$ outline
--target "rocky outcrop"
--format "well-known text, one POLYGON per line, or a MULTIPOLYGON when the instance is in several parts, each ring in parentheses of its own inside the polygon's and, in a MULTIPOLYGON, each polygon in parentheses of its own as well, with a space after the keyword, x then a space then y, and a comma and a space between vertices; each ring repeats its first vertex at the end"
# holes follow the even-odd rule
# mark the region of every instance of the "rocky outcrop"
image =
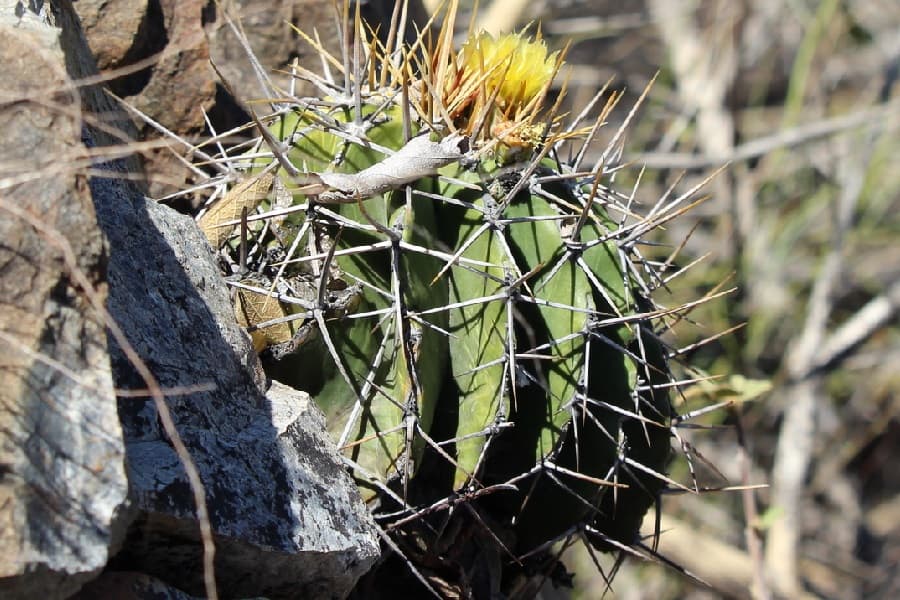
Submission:
POLYGON ((221 597, 343 598, 379 555, 378 533, 324 428, 324 417, 306 395, 277 384, 269 388, 247 336, 235 322, 227 290, 209 246, 192 219, 145 198, 126 161, 88 162, 90 153, 107 153, 115 137, 97 125, 112 113, 95 89, 87 89, 82 100, 95 118, 83 119, 65 65, 79 78, 96 72, 69 1, 42 9, 43 22, 21 2, 0 3, 0 12, 10 25, 0 25, 0 79, 5 82, 0 110, 5 142, 0 147, 0 337, 0 520, 0 595, 4 598, 66 598, 104 570, 103 579, 84 591, 81 597, 153 597, 155 588, 173 598, 204 595, 197 509, 184 466, 165 431, 134 359, 112 335, 108 343, 103 306, 165 393, 165 402, 203 484, 216 551, 216 577, 221 597), (47 21, 63 26, 61 36, 47 21))
MULTIPOLYGON (((288 79, 283 72, 293 58, 304 52, 289 24, 318 24, 330 49, 339 53, 331 0, 281 0, 277 2, 209 2, 205 0, 80 0, 74 4, 83 25, 87 40, 100 68, 118 74, 108 83, 112 91, 157 123, 187 140, 197 139, 206 131, 205 110, 218 132, 247 122, 249 118, 240 106, 243 101, 265 97, 242 45, 223 17, 225 11, 240 19, 251 46, 267 70, 283 85, 288 79), (240 99, 234 98, 220 80, 210 61, 215 64, 240 99)), ((187 147, 151 149, 144 153, 150 196, 159 197, 184 188, 191 174, 175 153, 186 153, 187 147)), ((140 137, 160 137, 153 126, 138 119, 140 137)))
POLYGON ((123 537, 127 523, 124 450, 107 350, 104 316, 100 310, 106 296, 104 278, 106 255, 83 168, 79 96, 68 78, 56 31, 27 10, 16 10, 15 2, 0 2, 0 80, 3 86, 0 104, 0 250, 0 598, 65 598, 102 570, 123 537))
MULTIPOLYGON (((110 242, 109 311, 164 389, 207 389, 177 393, 166 398, 180 434, 203 479, 216 547, 216 579, 230 597, 343 597, 378 555, 378 537, 353 482, 342 468, 334 447, 325 434, 323 417, 305 395, 276 385, 265 396, 259 363, 246 334, 236 324, 228 294, 209 247, 193 220, 154 202, 128 195, 128 185, 116 179, 93 180, 92 185, 100 225, 110 242)), ((193 498, 182 464, 161 428, 154 404, 146 398, 122 398, 119 405, 128 449, 129 476, 137 509, 141 513, 113 567, 152 574, 194 595, 203 594, 200 544, 193 498)), ((118 388, 146 387, 129 360, 115 344, 110 351, 118 388)))
MULTIPOLYGON (((204 28, 211 3, 206 0, 114 0, 80 0, 73 4, 83 25, 87 40, 100 68, 113 74, 108 84, 112 91, 155 122, 187 139, 196 139, 205 129, 203 111, 214 109, 216 94, 216 75, 209 63, 210 56, 204 28)), ((184 186, 191 173, 168 147, 143 151, 146 174, 151 195, 156 197, 173 192, 184 186)), ((140 137, 160 137, 154 126, 136 118, 140 137)), ((175 147, 176 152, 184 152, 187 148, 175 147)))

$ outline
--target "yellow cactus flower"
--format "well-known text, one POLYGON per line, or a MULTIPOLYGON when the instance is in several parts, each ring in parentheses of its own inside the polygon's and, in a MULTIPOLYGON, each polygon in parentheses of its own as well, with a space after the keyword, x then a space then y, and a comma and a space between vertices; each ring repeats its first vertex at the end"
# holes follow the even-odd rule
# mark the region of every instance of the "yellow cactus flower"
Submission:
POLYGON ((545 42, 539 35, 533 40, 524 36, 522 32, 503 35, 496 39, 488 33, 483 32, 469 39, 460 50, 459 59, 463 80, 474 82, 482 81, 489 96, 498 88, 496 103, 502 110, 507 113, 525 106, 549 84, 557 69, 557 51, 549 55, 545 42))
POLYGON ((525 32, 503 35, 496 38, 485 32, 470 36, 456 55, 449 70, 436 72, 443 82, 443 111, 466 136, 476 131, 482 142, 499 141, 499 148, 526 150, 535 147, 547 130, 539 115, 543 108, 541 102, 561 64, 560 52, 549 52, 539 33, 533 38, 525 32))

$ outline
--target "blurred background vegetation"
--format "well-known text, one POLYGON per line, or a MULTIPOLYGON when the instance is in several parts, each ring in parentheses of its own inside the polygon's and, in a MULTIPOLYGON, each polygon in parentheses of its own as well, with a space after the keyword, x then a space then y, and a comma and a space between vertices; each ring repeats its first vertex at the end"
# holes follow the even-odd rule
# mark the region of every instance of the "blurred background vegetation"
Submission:
MULTIPOLYGON (((683 377, 709 379, 685 390, 677 402, 681 413, 728 399, 734 403, 694 421, 710 427, 680 430, 693 463, 680 456, 671 468, 677 481, 700 488, 768 484, 761 489, 669 495, 662 502, 660 553, 715 587, 711 592, 672 568, 629 559, 619 568, 611 588, 617 598, 805 597, 850 598, 900 597, 900 378, 900 136, 900 3, 890 0, 633 1, 567 0, 524 2, 498 0, 479 8, 479 24, 496 34, 536 22, 550 46, 558 50, 570 41, 567 109, 575 115, 605 83, 627 92, 596 147, 598 154, 654 74, 660 73, 623 146, 624 158, 634 165, 621 173, 620 186, 627 189, 640 177, 637 195, 645 212, 666 193, 679 194, 727 164, 705 189, 710 199, 671 224, 646 251, 663 261, 687 239, 675 262, 690 269, 673 283, 668 305, 693 300, 717 287, 736 289, 725 298, 699 307, 669 337, 692 367, 683 377)), ((567 565, 576 572, 574 591, 545 589, 544 598, 596 598, 608 587, 584 547, 567 549, 567 565)), ((616 567, 611 557, 597 557, 607 577, 616 567)), ((654 531, 654 514, 644 525, 649 536, 654 531)))

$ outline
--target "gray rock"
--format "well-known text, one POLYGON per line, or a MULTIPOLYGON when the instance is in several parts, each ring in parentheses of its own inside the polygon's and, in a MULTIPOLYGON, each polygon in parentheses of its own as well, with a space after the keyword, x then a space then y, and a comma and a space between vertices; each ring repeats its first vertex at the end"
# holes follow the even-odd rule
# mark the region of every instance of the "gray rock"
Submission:
MULTIPOLYGON (((210 390, 173 394, 167 399, 181 435, 203 478, 216 543, 216 578, 224 596, 311 597, 343 597, 378 556, 378 538, 371 520, 326 434, 322 417, 304 395, 277 385, 266 396, 257 358, 244 331, 236 324, 230 299, 208 244, 191 219, 133 193, 127 182, 110 178, 92 180, 99 221, 110 242, 108 308, 164 389, 207 385, 210 390)), ((150 573, 194 595, 203 593, 195 507, 182 465, 162 431, 151 400, 122 397, 119 406, 127 443, 129 475, 140 515, 114 567, 150 573)), ((118 388, 141 388, 145 385, 119 347, 111 345, 113 370, 118 388)))
POLYGON ((108 357, 104 317, 95 307, 105 300, 105 251, 79 156, 83 156, 79 99, 67 76, 57 31, 18 3, 0 3, 0 78, 3 94, 0 104, 0 252, 0 470, 0 598, 65 598, 99 573, 123 537, 127 523, 124 451, 108 357), (90 301, 83 286, 90 286, 96 305, 90 301))
POLYGON ((198 598, 187 594, 156 578, 141 573, 129 572, 109 571, 84 586, 81 591, 68 600, 198 600, 198 598))

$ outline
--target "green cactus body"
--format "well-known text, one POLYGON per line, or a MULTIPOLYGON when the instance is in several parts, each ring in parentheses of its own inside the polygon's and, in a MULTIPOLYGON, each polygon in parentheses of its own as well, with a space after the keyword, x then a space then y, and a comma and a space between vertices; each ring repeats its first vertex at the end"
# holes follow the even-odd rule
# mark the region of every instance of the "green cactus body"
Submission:
MULTIPOLYGON (((457 489, 462 488, 470 475, 474 474, 487 438, 485 432, 491 426, 509 415, 508 372, 506 363, 507 345, 511 338, 505 303, 502 299, 464 304, 468 301, 496 296, 503 291, 505 257, 496 232, 488 230, 476 239, 461 256, 498 265, 479 272, 466 267, 453 267, 446 278, 448 285, 448 305, 463 305, 449 311, 449 330, 452 335, 449 341, 451 367, 459 393, 458 406, 458 424, 456 434, 457 467, 454 484, 457 489)), ((482 212, 469 208, 461 216, 453 247, 463 243, 482 225, 482 212)))
MULTIPOLYGON (((361 468, 360 481, 370 498, 378 492, 373 477, 382 482, 414 475, 450 368, 458 406, 453 489, 503 482, 520 476, 544 461, 591 479, 541 470, 525 480, 522 494, 507 502, 519 512, 516 521, 523 549, 558 535, 580 520, 604 521, 597 506, 605 497, 647 496, 641 506, 610 506, 617 516, 632 511, 642 516, 658 487, 652 477, 619 464, 620 433, 631 445, 643 446, 651 428, 656 435, 649 448, 666 448, 645 457, 649 470, 663 472, 668 455, 668 397, 658 392, 650 401, 633 392, 642 372, 667 373, 659 351, 643 366, 638 358, 658 343, 644 338, 644 349, 635 348, 634 323, 620 320, 638 312, 632 276, 622 270, 622 257, 615 240, 603 238, 616 227, 600 209, 592 206, 576 238, 570 236, 579 218, 584 192, 564 184, 527 185, 505 206, 500 206, 504 189, 520 175, 493 159, 483 159, 474 167, 448 166, 437 184, 430 176, 415 184, 409 194, 400 189, 363 200, 365 214, 356 202, 329 207, 354 226, 339 227, 332 221, 315 216, 306 236, 325 230, 338 251, 334 260, 346 283, 364 284, 357 312, 374 316, 327 321, 327 334, 340 361, 338 366, 322 334, 274 372, 294 385, 309 390, 326 413, 331 431, 347 445, 349 457, 361 468), (402 242, 458 254, 460 261, 435 279, 445 261, 403 247, 369 225, 368 218, 395 230, 402 242), (595 480, 618 478, 645 489, 611 492, 595 480), (643 415, 659 425, 627 426, 629 418, 614 409, 643 415), (550 505, 561 521, 554 527, 544 514, 550 505), (354 251, 381 243, 377 251, 354 251), (472 208, 451 204, 453 200, 468 202, 472 208), (614 325, 602 325, 604 319, 620 319, 614 325)), ((295 165, 309 171, 359 172, 383 160, 383 154, 316 127, 317 118, 291 111, 270 128, 280 139, 293 140, 288 156, 295 165)), ((398 106, 364 105, 368 139, 395 152, 404 146, 398 106)), ((353 108, 349 105, 329 111, 335 127, 352 122, 353 108)), ((538 173, 551 177, 558 167, 545 159, 538 173)))
MULTIPOLYGON (((403 185, 338 204, 321 204, 297 191, 296 179, 280 174, 298 205, 309 201, 309 208, 288 218, 287 234, 257 242, 276 245, 280 255, 294 247, 303 265, 283 267, 282 278, 314 276, 320 292, 360 288, 352 310, 336 313, 318 305, 302 327, 314 326, 318 333, 288 356, 266 362, 270 375, 309 392, 326 413, 329 429, 339 441, 366 499, 392 500, 381 507, 409 504, 396 514, 415 515, 420 498, 446 509, 461 494, 475 495, 493 485, 497 491, 469 503, 514 538, 509 549, 519 556, 571 534, 585 534, 598 548, 611 549, 610 539, 629 545, 636 541, 641 520, 658 495, 670 453, 669 375, 664 348, 653 331, 652 304, 645 298, 629 231, 611 219, 587 177, 577 181, 554 159, 512 164, 541 146, 525 141, 523 150, 498 144, 494 150, 468 152, 465 158, 403 185), (434 478, 420 468, 435 458, 449 475, 434 478), (428 492, 416 489, 417 482, 427 480, 428 492)), ((405 149, 402 100, 364 94, 360 116, 350 101, 329 100, 327 107, 280 112, 268 130, 289 149, 287 157, 298 170, 311 173, 360 173, 384 162, 386 153, 405 149)), ((424 123, 421 110, 407 131, 448 131, 450 123, 424 123)), ((284 303, 283 314, 303 311, 284 303)), ((259 173, 271 165, 258 164, 250 174, 259 173)))
MULTIPOLYGON (((292 370, 286 378, 297 387, 310 388, 310 382, 321 384, 315 398, 325 412, 333 434, 346 437, 350 456, 367 474, 384 476, 383 482, 407 468, 406 462, 416 463, 424 444, 421 434, 407 440, 410 432, 404 427, 408 419, 414 419, 416 428, 428 432, 447 364, 447 341, 441 331, 447 331, 447 314, 440 310, 416 320, 406 316, 445 305, 447 297, 447 281, 429 282, 440 264, 434 257, 403 251, 398 244, 372 252, 343 254, 334 259, 345 280, 365 284, 357 313, 376 312, 377 317, 328 323, 328 333, 348 378, 341 374, 321 337, 281 371, 292 370), (403 274, 399 279, 392 277, 392 272, 403 274), (413 456, 403 455, 411 447, 413 456)), ((281 139, 294 139, 288 158, 306 171, 359 172, 385 158, 379 151, 346 141, 337 134, 312 127, 317 120, 302 113, 288 113, 271 130, 281 139)), ((425 247, 433 246, 436 229, 433 200, 394 191, 365 200, 365 215, 357 203, 342 204, 336 211, 348 221, 367 226, 369 217, 385 227, 395 228, 403 242, 425 247)), ((402 128, 396 104, 380 110, 365 103, 362 117, 368 121, 367 139, 390 150, 397 151, 403 146, 402 128)), ((385 241, 385 235, 359 229, 326 226, 338 252, 385 241)), ((331 116, 338 125, 352 121, 354 110, 348 106, 332 111, 331 116)))
MULTIPOLYGON (((466 301, 460 290, 468 290, 470 298, 492 296, 504 290, 509 296, 453 311, 450 324, 478 321, 474 331, 450 342, 453 373, 468 373, 460 382, 459 462, 469 473, 477 463, 482 485, 511 480, 544 461, 596 480, 619 477, 619 432, 625 432, 625 442, 647 450, 634 460, 661 474, 668 459, 668 430, 670 410, 666 393, 640 397, 634 391, 644 372, 654 373, 653 382, 658 384, 669 375, 657 341, 643 335, 643 350, 637 347, 633 330, 642 321, 620 322, 638 311, 631 275, 622 271, 621 255, 615 239, 603 241, 606 234, 617 229, 604 213, 593 206, 577 240, 570 237, 579 213, 575 190, 558 184, 550 191, 525 186, 464 253, 505 267, 477 273, 461 268, 452 269, 451 302, 466 301), (497 438, 493 449, 482 456, 487 437, 465 438, 505 419, 515 426, 497 438), (658 424, 633 426, 617 409, 645 416, 658 424), (534 273, 514 290, 499 282, 534 273), (454 284, 457 277, 468 277, 468 285, 454 284), (515 360, 516 374, 509 373, 509 360, 515 360), (470 363, 493 364, 480 371, 470 363), (620 319, 612 325, 602 325, 604 319, 620 319), (466 410, 467 403, 477 404, 479 410, 466 410), (608 408, 591 401, 607 402, 608 408)), ((629 544, 662 481, 651 475, 626 467, 620 481, 632 487, 616 492, 591 481, 552 471, 540 472, 520 484, 523 493, 504 507, 516 513, 519 548, 526 551, 561 534, 581 520, 592 520, 601 532, 629 544), (605 506, 619 518, 633 514, 628 527, 609 528, 597 504, 606 499, 605 506)), ((492 218, 485 212, 468 210, 455 243, 458 248, 492 218)), ((488 161, 476 176, 486 188, 501 168, 488 161)), ((551 161, 544 161, 544 167, 556 167, 551 161)), ((458 470, 457 485, 464 479, 458 470)))

